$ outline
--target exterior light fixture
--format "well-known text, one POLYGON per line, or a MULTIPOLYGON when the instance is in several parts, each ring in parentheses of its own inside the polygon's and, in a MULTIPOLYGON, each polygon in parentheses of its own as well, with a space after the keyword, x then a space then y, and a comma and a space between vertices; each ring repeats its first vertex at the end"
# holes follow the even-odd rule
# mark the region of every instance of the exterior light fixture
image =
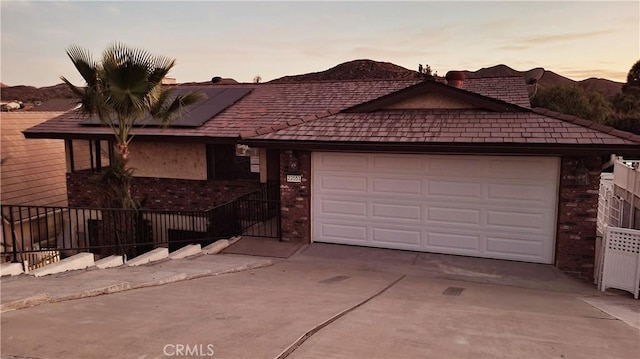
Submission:
POLYGON ((577 166, 575 174, 575 181, 576 185, 588 185, 589 183, 589 172, 584 163, 582 160, 578 160, 577 166))
POLYGON ((289 158, 288 169, 290 173, 295 173, 299 172, 299 162, 297 156, 291 151, 289 155, 289 158))

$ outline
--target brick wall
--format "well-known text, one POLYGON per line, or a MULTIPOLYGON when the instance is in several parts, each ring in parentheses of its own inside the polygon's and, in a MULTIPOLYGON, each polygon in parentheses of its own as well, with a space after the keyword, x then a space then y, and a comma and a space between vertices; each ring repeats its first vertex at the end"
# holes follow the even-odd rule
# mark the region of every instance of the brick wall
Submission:
POLYGON ((308 151, 297 151, 285 150, 280 152, 280 178, 282 222, 281 226, 282 232, 282 240, 287 241, 310 242, 311 238, 310 211, 311 179, 311 153, 308 151), (289 159, 291 155, 297 156, 299 164, 299 171, 293 172, 289 171, 289 159), (302 183, 287 183, 286 178, 286 174, 302 174, 302 183))
MULTIPOLYGON (((134 177, 132 185, 132 194, 135 200, 141 201, 147 197, 145 208, 163 210, 205 210, 227 202, 232 199, 257 189, 261 186, 257 181, 242 180, 232 181, 209 181, 140 177, 134 177)), ((74 207, 99 207, 97 182, 101 174, 81 171, 67 174, 67 183, 69 206, 74 207)))
POLYGON ((556 247, 556 266, 570 275, 583 279, 592 280, 594 266, 598 194, 601 165, 600 157, 563 157, 561 163, 561 172, 559 196, 556 247), (581 161, 588 170, 588 185, 578 184, 576 180, 576 169, 581 161))

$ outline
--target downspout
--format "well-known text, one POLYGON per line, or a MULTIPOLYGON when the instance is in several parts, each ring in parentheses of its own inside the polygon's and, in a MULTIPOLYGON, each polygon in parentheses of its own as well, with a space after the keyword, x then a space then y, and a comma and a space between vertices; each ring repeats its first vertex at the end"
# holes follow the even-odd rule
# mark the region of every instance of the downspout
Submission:
POLYGON ((615 154, 611 154, 610 157, 610 159, 606 162, 602 164, 601 170, 605 170, 605 169, 610 167, 614 165, 615 161, 619 158, 615 154))
POLYGON ((640 162, 631 162, 631 168, 629 172, 627 180, 629 181, 630 177, 633 181, 630 204, 629 219, 629 228, 635 228, 635 214, 636 210, 634 204, 635 206, 635 199, 637 190, 638 192, 637 183, 640 182, 636 178, 640 172, 638 169, 638 165, 640 165, 640 162))

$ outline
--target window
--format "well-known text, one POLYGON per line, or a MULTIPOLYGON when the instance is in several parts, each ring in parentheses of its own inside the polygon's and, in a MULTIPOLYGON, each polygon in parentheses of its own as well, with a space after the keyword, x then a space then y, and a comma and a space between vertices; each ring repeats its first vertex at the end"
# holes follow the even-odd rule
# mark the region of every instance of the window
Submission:
POLYGON ((68 162, 68 168, 69 172, 83 171, 88 170, 92 172, 101 172, 102 169, 110 166, 110 160, 113 155, 113 143, 109 141, 91 140, 81 140, 76 139, 65 141, 68 162))
POLYGON ((230 180, 242 179, 253 180, 259 180, 259 173, 251 173, 250 156, 236 156, 236 145, 207 145, 206 153, 207 161, 207 179, 230 180))

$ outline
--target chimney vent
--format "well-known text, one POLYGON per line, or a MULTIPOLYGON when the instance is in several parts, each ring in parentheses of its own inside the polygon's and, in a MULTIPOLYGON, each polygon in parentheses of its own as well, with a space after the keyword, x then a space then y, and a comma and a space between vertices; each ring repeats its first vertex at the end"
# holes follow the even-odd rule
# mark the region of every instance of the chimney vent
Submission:
POLYGON ((463 84, 464 84, 465 76, 464 72, 460 71, 448 71, 445 77, 448 85, 453 86, 458 88, 462 88, 463 84))

